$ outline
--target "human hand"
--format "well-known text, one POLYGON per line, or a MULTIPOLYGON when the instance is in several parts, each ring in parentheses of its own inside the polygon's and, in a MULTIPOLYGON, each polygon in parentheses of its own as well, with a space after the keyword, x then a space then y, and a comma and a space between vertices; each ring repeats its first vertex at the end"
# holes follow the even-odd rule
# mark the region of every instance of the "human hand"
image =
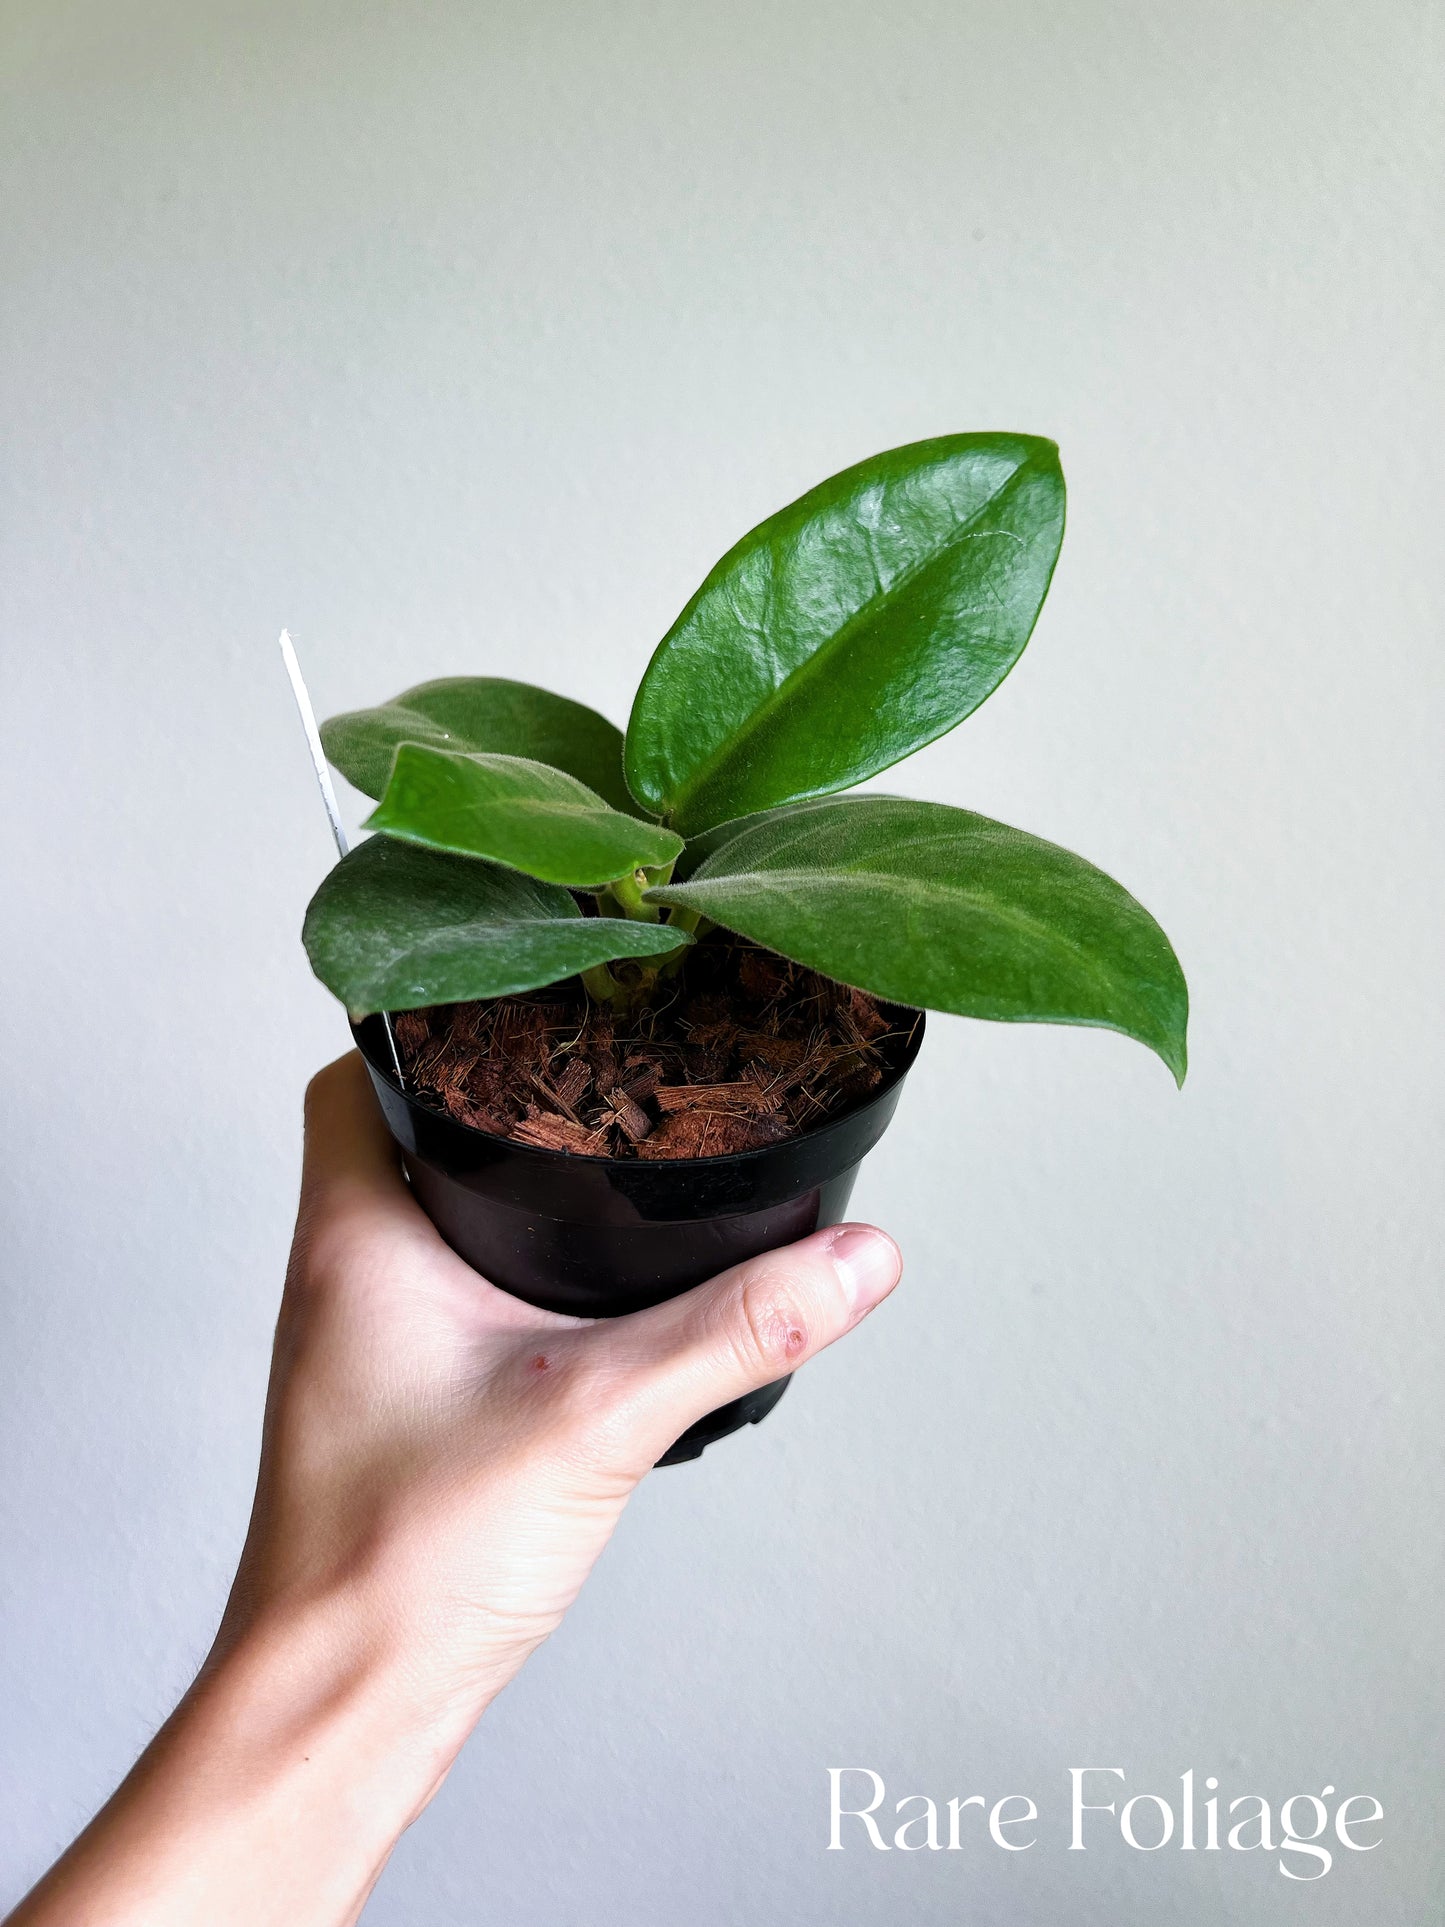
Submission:
POLYGON ((896 1283, 901 1262, 893 1242, 868 1226, 839 1226, 741 1266, 678 1300, 623 1318, 591 1322, 539 1310, 485 1282, 444 1244, 409 1192, 360 1059, 353 1053, 319 1074, 308 1093, 305 1165, 297 1229, 278 1329, 256 1508, 223 1638, 259 1616, 341 1591, 366 1596, 378 1630, 406 1645, 439 1705, 450 1702, 467 1724, 559 1621, 611 1532, 629 1492, 680 1433, 700 1416, 791 1371, 855 1324, 896 1283))
POLYGON ((276 1337, 255 1506, 235 1585, 215 1647, 194 1688, 107 1809, 13 1918, 13 1927, 79 1924, 327 1927, 355 1919, 399 1832, 423 1809, 482 1710, 560 1620, 607 1540, 632 1489, 672 1442, 698 1417, 795 1369, 858 1322, 895 1285, 902 1265, 892 1240, 864 1225, 837 1226, 743 1265, 665 1305, 592 1323, 538 1310, 486 1283, 445 1245, 411 1196, 360 1059, 353 1053, 319 1073, 308 1092, 301 1204, 276 1337))

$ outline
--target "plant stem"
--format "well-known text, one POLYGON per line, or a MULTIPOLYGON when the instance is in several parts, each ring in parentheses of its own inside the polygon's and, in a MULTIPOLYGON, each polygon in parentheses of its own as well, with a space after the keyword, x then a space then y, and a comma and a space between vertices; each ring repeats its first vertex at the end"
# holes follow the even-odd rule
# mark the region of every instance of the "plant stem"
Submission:
POLYGON ((608 1004, 616 1009, 625 996, 623 988, 614 977, 606 964, 600 964, 584 970, 580 973, 585 988, 589 996, 595 1001, 608 1004))
MULTIPOLYGON (((657 983, 676 974, 691 946, 683 942, 677 948, 629 969, 628 982, 622 983, 605 963, 579 973, 589 996, 619 1012, 645 1000, 657 983)), ((619 912, 625 917, 656 924, 664 922, 661 908, 642 901, 642 891, 659 881, 665 882, 672 868, 669 864, 665 873, 640 869, 594 893, 599 910, 604 916, 619 912)), ((671 909, 666 920, 688 936, 710 927, 707 919, 694 909, 671 909)))
MULTIPOLYGON (((699 911, 675 907, 669 911, 668 924, 697 938, 712 927, 711 922, 699 911)), ((675 976, 683 968, 692 945, 684 943, 653 961, 653 968, 659 981, 665 981, 675 976)))
POLYGON ((649 885, 644 871, 638 870, 631 874, 614 880, 609 886, 610 892, 626 917, 636 920, 657 923, 661 921, 661 910, 656 906, 642 901, 642 890, 649 885))

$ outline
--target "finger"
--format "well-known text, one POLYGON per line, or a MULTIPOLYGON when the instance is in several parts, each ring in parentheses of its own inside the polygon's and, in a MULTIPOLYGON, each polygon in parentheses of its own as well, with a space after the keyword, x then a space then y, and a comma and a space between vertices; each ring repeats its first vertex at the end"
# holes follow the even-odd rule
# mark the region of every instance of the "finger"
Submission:
POLYGON ((302 1181, 303 1200, 312 1203, 342 1196, 385 1204, 408 1199, 395 1143, 384 1121, 368 1072, 358 1052, 352 1051, 317 1073, 307 1088, 305 1104, 305 1136, 302 1181))
POLYGON ((413 1298, 421 1290, 420 1279, 463 1309, 473 1332, 568 1332, 591 1321, 528 1305, 487 1280, 451 1250, 413 1196, 367 1069, 354 1049, 313 1076, 306 1090, 306 1137, 301 1176, 301 1209, 297 1215, 297 1251, 304 1271, 323 1233, 339 1233, 344 1242, 327 1250, 342 1261, 322 1269, 329 1276, 373 1278, 378 1261, 386 1278, 396 1277, 397 1246, 391 1238, 378 1244, 377 1231, 407 1231, 410 1253, 426 1257, 426 1272, 407 1274, 413 1298))
MULTIPOLYGON (((306 1092, 303 1173, 291 1278, 355 1279, 396 1276, 397 1247, 393 1236, 378 1241, 377 1232, 405 1233, 412 1258, 425 1257, 428 1287, 455 1305, 475 1333, 569 1330, 587 1321, 538 1309, 493 1285, 450 1250, 414 1198, 363 1060, 353 1051, 314 1076, 306 1092), (322 1239, 332 1264, 312 1265, 322 1239)), ((413 1299, 418 1295, 418 1273, 409 1274, 413 1299)))
POLYGON ((594 1339, 607 1375, 624 1388, 620 1415, 653 1458, 701 1416, 787 1375, 858 1324, 896 1286, 902 1270, 901 1254, 892 1239, 872 1226, 845 1223, 740 1265, 707 1284, 662 1305, 597 1326, 594 1339))

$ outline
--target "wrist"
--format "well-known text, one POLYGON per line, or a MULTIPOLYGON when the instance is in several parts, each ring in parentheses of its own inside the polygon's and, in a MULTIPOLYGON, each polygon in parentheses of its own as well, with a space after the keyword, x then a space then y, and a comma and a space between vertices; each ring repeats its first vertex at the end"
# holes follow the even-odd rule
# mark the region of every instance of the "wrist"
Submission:
POLYGON ((486 1703, 445 1694, 434 1685, 422 1643, 405 1627, 384 1613, 374 1612, 351 1589, 346 1595, 273 1603, 248 1615, 242 1625, 226 1625, 174 1720, 209 1748, 220 1746, 238 1779, 269 1786, 283 1779, 330 1781, 331 1773, 311 1774, 306 1768, 345 1763, 337 1777, 372 1832, 398 1832, 424 1808, 486 1703))
POLYGON ((413 1649, 345 1600, 315 1600, 249 1612, 242 1624, 232 1615, 191 1689, 108 1805, 14 1917, 18 1927, 188 1927, 201 1918, 216 1927, 293 1927, 296 1921, 348 1924, 356 1919, 396 1840, 434 1794, 476 1716, 429 1699, 420 1687, 413 1649))

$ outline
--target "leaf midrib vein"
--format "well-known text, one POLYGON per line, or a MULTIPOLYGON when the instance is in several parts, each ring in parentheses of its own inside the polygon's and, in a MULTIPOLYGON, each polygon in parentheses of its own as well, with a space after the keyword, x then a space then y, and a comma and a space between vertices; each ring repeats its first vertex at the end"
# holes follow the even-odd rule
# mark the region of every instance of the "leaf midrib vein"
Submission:
MULTIPOLYGON (((952 551, 956 545, 970 538, 975 523, 1019 482, 1024 473, 1035 465, 1038 457, 1032 451, 1011 474, 976 507, 966 522, 957 525, 949 541, 910 567, 902 569, 885 591, 881 586, 837 630, 776 685, 744 721, 701 765, 676 797, 669 816, 703 791, 717 769, 753 736, 799 680, 818 672, 816 667, 843 646, 882 600, 909 586, 952 551)), ((984 533, 1009 534, 1003 530, 984 533)))

